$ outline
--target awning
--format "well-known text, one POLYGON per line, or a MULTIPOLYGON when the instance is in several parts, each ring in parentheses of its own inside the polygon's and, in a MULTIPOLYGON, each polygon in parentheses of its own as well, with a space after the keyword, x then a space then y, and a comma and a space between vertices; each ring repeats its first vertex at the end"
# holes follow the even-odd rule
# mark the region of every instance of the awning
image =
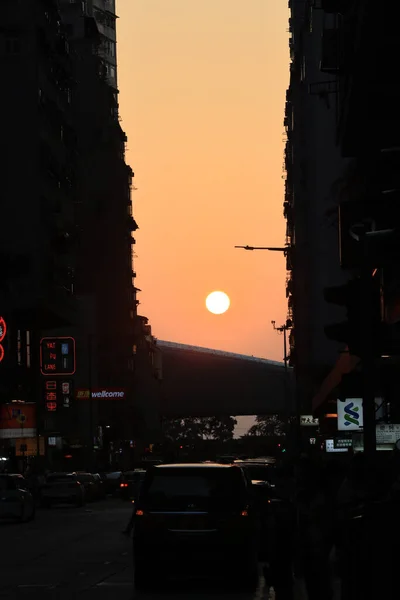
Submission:
POLYGON ((359 357, 349 354, 347 347, 345 352, 341 353, 335 365, 328 375, 322 383, 317 393, 312 400, 312 407, 314 413, 326 400, 331 393, 341 382, 343 375, 347 374, 353 371, 360 361, 359 357))

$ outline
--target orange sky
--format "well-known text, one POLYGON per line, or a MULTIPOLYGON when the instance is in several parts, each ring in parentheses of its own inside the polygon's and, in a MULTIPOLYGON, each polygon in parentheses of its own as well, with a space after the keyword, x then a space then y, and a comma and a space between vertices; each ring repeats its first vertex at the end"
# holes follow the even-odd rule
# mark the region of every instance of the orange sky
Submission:
POLYGON ((272 318, 280 325, 286 320, 285 263, 282 254, 261 251, 252 253, 233 249, 235 244, 284 245, 285 225, 282 212, 283 196, 283 115, 289 68, 287 2, 274 0, 117 0, 120 107, 122 125, 128 136, 128 160, 135 173, 134 212, 140 228, 136 233, 136 285, 141 289, 139 313, 149 318, 156 338, 281 360, 283 340, 271 327, 272 318), (213 290, 224 290, 231 297, 231 308, 223 315, 213 315, 205 309, 205 297, 213 290))

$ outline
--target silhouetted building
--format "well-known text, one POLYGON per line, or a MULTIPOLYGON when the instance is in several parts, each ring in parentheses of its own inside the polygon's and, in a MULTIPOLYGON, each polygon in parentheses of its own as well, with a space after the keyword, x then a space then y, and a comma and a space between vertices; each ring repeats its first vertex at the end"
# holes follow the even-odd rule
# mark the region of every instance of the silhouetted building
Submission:
POLYGON ((322 34, 325 24, 324 11, 313 9, 309 1, 290 1, 290 82, 286 97, 285 126, 287 137, 285 152, 286 184, 284 212, 287 222, 288 265, 289 275, 287 285, 289 313, 294 325, 290 338, 290 360, 295 369, 297 399, 304 415, 310 413, 312 398, 324 377, 336 361, 340 345, 327 339, 324 332, 325 325, 342 317, 341 311, 324 301, 323 292, 325 287, 342 283, 347 277, 340 269, 338 226, 336 215, 338 201, 336 192, 345 162, 340 155, 340 150, 336 145, 336 79, 322 59, 322 34))
POLYGON ((33 0, 17 4, 10 0, 3 9, 1 57, 10 92, 2 95, 0 123, 7 153, 2 165, 2 204, 4 223, 0 244, 1 264, 7 277, 1 288, 0 314, 9 324, 5 357, 0 364, 2 375, 1 401, 8 402, 15 398, 37 401, 38 432, 57 442, 49 452, 55 459, 75 450, 87 467, 101 450, 106 436, 117 452, 134 438, 142 439, 149 426, 138 427, 147 392, 136 393, 134 378, 138 371, 137 348, 147 346, 146 360, 140 362, 145 372, 149 363, 147 386, 153 386, 150 345, 139 324, 133 266, 134 231, 138 228, 132 212, 131 196, 133 171, 125 162, 126 135, 121 128, 118 107, 115 14, 115 2, 110 0, 79 1, 61 0, 33 0), (62 371, 58 381, 69 394, 61 400, 57 392, 49 388, 56 364, 41 365, 39 342, 43 336, 75 339, 75 369, 62 371), (89 401, 87 393, 90 389, 96 398, 89 401))
MULTIPOLYGON (((344 396, 362 397, 365 391, 357 370, 362 363, 364 331, 370 331, 376 373, 372 381, 375 394, 390 402, 392 414, 386 410, 384 418, 394 418, 398 385, 395 365, 400 346, 396 323, 399 318, 399 252, 396 234, 400 220, 399 150, 400 124, 396 109, 400 94, 400 85, 393 76, 399 41, 387 2, 378 8, 372 1, 317 0, 313 2, 290 0, 290 30, 291 72, 286 106, 285 123, 288 136, 286 148, 286 193, 284 209, 288 224, 289 264, 291 275, 288 285, 289 306, 293 312, 294 327, 291 338, 291 358, 296 374, 298 400, 303 411, 311 410, 313 397, 319 403, 344 396), (344 308, 326 301, 323 292, 335 292, 333 288, 364 274, 370 266, 371 286, 380 290, 375 302, 373 290, 357 299, 359 311, 353 310, 346 325, 344 308), (356 332, 357 356, 362 358, 346 362, 343 354, 350 345, 352 332, 356 332), (345 378, 339 386, 343 370, 355 369, 351 379, 345 378), (386 232, 384 236, 366 237, 371 230, 386 232), (366 305, 371 305, 371 312, 363 312, 366 305), (330 323, 334 325, 327 338, 330 323)), ((348 294, 347 305, 354 301, 348 294)))

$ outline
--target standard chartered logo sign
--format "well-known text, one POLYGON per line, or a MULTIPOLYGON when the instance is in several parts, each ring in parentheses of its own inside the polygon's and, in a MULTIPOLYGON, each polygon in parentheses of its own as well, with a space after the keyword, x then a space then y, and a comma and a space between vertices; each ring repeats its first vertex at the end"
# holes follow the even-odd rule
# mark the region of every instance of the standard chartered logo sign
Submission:
POLYGON ((358 406, 355 406, 353 402, 348 403, 344 408, 344 414, 345 418, 344 425, 347 427, 351 425, 352 424, 357 425, 359 428, 360 424, 359 420, 360 418, 360 410, 358 406))
POLYGON ((363 413, 362 398, 347 398, 346 400, 337 400, 338 429, 342 431, 359 430, 363 427, 363 413))

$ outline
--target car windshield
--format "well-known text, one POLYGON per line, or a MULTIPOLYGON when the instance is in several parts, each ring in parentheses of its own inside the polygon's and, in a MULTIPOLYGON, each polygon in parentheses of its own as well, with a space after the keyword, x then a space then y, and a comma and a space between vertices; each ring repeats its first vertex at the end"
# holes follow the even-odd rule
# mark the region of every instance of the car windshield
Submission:
POLYGON ((229 469, 172 468, 155 470, 145 482, 141 502, 149 510, 187 510, 188 508, 204 510, 236 509, 245 503, 246 490, 245 481, 240 469, 236 468, 229 469))
POLYGON ((93 477, 91 474, 87 474, 79 473, 77 476, 81 482, 88 482, 93 481, 93 477))
POLYGON ((117 478, 121 477, 121 472, 119 471, 117 472, 107 473, 106 475, 107 479, 119 479, 117 478))
POLYGON ((266 481, 270 481, 273 476, 273 467, 266 466, 260 465, 252 465, 248 463, 241 466, 246 469, 246 470, 252 480, 266 481))
POLYGON ((55 482, 68 482, 75 481, 77 477, 71 474, 57 474, 55 475, 49 475, 48 479, 46 480, 50 483, 55 482))
POLYGON ((17 490, 16 489, 16 484, 15 480, 11 477, 8 477, 0 476, 0 490, 5 491, 17 490))

